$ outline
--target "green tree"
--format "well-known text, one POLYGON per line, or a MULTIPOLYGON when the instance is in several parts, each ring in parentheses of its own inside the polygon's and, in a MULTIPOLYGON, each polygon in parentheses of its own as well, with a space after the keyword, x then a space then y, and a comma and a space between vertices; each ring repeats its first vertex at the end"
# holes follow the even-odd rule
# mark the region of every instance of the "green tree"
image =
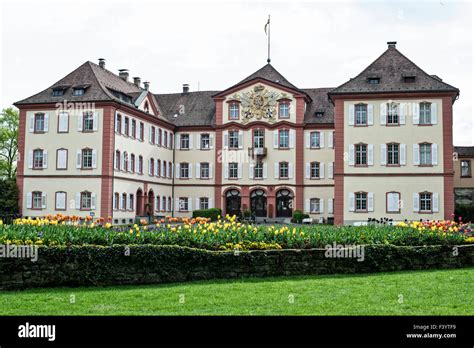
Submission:
POLYGON ((15 179, 0 179, 0 193, 1 191, 0 200, 0 215, 5 216, 3 215, 15 214, 19 214, 18 199, 18 190, 15 179))
POLYGON ((16 162, 18 151, 18 137, 19 115, 18 110, 12 107, 10 107, 2 110, 0 114, 0 177, 10 179, 14 179, 16 176, 16 162))

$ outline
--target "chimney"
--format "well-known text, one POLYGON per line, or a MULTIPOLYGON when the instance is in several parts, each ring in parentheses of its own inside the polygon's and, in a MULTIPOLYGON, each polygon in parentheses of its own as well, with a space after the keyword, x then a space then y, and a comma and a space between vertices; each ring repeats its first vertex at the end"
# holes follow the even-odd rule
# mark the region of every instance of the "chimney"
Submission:
POLYGON ((144 83, 144 88, 145 90, 149 90, 149 88, 150 82, 144 82, 143 85, 144 83))
POLYGON ((123 80, 128 82, 129 73, 128 69, 119 69, 119 77, 123 79, 123 80))
POLYGON ((103 58, 99 58, 99 66, 104 69, 105 69, 105 59, 103 58))
POLYGON ((133 78, 134 84, 138 87, 140 87, 141 82, 141 78, 139 77, 135 77, 133 78))
POLYGON ((183 93, 188 93, 189 91, 189 84, 183 84, 183 93))
POLYGON ((391 42, 387 42, 388 48, 395 48, 397 43, 396 41, 389 41, 391 42))

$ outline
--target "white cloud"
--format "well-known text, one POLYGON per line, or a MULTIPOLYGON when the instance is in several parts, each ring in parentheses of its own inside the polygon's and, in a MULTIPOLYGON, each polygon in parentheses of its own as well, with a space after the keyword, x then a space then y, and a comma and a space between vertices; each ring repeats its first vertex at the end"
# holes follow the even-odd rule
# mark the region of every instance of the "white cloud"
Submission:
POLYGON ((44 89, 87 60, 97 61, 99 57, 107 58, 107 68, 116 71, 120 68, 129 68, 132 76, 139 76, 151 82, 151 89, 158 93, 179 92, 182 83, 189 83, 194 91, 200 84, 200 89, 223 89, 241 80, 265 64, 267 51, 264 27, 268 14, 271 14, 272 64, 295 85, 302 87, 327 87, 336 86, 359 73, 385 50, 387 41, 398 41, 397 48, 430 74, 437 74, 445 81, 461 89, 461 97, 455 104, 455 143, 459 145, 474 145, 472 53, 472 4, 467 2, 437 1, 425 2, 369 2, 353 1, 344 3, 324 2, 198 2, 105 1, 47 1, 7 1, 2 4, 1 29, 1 76, 0 105, 4 107, 44 89))

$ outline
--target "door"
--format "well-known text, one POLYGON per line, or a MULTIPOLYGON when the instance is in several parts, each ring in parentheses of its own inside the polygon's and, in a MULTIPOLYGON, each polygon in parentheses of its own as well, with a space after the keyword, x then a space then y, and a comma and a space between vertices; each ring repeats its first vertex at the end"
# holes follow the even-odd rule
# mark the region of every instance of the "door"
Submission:
POLYGON ((264 190, 258 189, 251 192, 251 210, 253 215, 257 217, 266 217, 267 215, 267 198, 264 190))
POLYGON ((231 216, 235 215, 240 216, 241 214, 241 198, 240 193, 238 190, 232 189, 226 192, 226 214, 228 214, 231 216))
POLYGON ((289 190, 283 189, 279 191, 278 190, 276 197, 276 217, 292 217, 293 202, 293 198, 292 194, 289 190))

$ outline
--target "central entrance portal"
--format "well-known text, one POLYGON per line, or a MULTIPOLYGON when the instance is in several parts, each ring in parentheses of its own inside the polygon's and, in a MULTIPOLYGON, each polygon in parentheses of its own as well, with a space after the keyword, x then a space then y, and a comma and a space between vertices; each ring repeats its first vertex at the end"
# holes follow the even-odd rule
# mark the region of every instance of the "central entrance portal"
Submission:
POLYGON ((279 217, 292 217, 293 201, 293 197, 292 193, 288 190, 287 189, 283 189, 279 191, 278 190, 276 197, 276 216, 279 217))
POLYGON ((267 199, 265 191, 261 189, 258 189, 251 192, 251 211, 254 216, 259 217, 266 217, 267 215, 267 199))
POLYGON ((227 191, 226 196, 226 214, 229 214, 230 216, 235 215, 240 216, 241 202, 241 196, 239 191, 235 189, 231 189, 227 191))

